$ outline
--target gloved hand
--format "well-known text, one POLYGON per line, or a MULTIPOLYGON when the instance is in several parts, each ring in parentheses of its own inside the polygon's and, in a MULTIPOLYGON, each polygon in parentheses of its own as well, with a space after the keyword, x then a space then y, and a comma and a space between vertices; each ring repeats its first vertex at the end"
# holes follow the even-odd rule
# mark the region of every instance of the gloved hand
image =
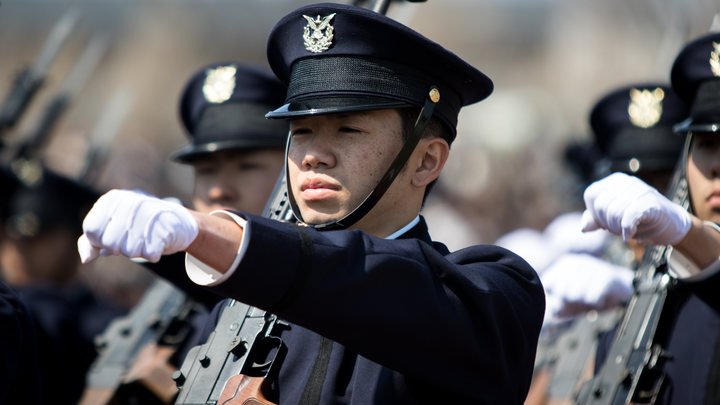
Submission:
POLYGON ((588 231, 603 228, 617 235, 621 235, 625 241, 635 238, 641 243, 659 245, 674 245, 684 238, 689 231, 692 223, 690 214, 680 206, 670 201, 656 190, 639 179, 623 173, 615 173, 590 185, 584 192, 584 197, 586 208, 582 218, 582 231, 588 231))
POLYGON ((587 254, 568 253, 561 256, 551 264, 541 276, 541 280, 547 296, 546 322, 558 321, 568 317, 578 315, 592 309, 599 310, 607 309, 621 304, 629 298, 633 290, 632 282, 634 274, 632 270, 612 264, 587 254))
POLYGON ((161 256, 178 252, 186 249, 198 235, 198 225, 189 210, 178 204, 162 200, 138 191, 122 190, 111 190, 99 198, 85 218, 83 224, 83 234, 78 241, 78 249, 83 263, 87 263, 100 255, 122 255, 132 258, 140 257, 151 262, 158 262, 161 256))

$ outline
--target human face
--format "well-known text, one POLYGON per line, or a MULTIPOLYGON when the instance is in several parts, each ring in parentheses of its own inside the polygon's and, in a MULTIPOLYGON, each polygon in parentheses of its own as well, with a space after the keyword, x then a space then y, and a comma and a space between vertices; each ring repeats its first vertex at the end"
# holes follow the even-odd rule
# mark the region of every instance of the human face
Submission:
POLYGON ((41 232, 37 236, 27 237, 6 237, 0 245, 0 263, 2 267, 3 276, 10 284, 19 285, 36 282, 64 283, 70 280, 76 275, 80 261, 76 251, 77 233, 73 230, 64 226, 58 226, 41 232))
POLYGON ((720 223, 720 134, 708 133, 693 133, 687 170, 687 175, 690 192, 691 202, 695 213, 700 219, 720 223))
POLYGON ((277 179, 283 168, 283 151, 279 149, 262 149, 258 150, 232 150, 216 152, 200 158, 193 162, 195 177, 193 200, 194 208, 201 212, 208 213, 218 209, 230 209, 255 214, 261 214, 277 179))
MULTIPOLYGON (((310 224, 320 224, 339 220, 357 207, 372 191, 388 168, 402 146, 401 118, 396 110, 374 110, 348 113, 314 116, 292 120, 290 124, 291 141, 288 156, 288 165, 291 190, 304 220, 310 224)), ((354 226, 367 232, 382 236, 396 230, 395 217, 404 222, 403 209, 397 206, 402 203, 402 193, 398 193, 396 185, 402 176, 402 172, 388 191, 368 214, 354 226)), ((397 227, 405 225, 408 220, 397 227)))

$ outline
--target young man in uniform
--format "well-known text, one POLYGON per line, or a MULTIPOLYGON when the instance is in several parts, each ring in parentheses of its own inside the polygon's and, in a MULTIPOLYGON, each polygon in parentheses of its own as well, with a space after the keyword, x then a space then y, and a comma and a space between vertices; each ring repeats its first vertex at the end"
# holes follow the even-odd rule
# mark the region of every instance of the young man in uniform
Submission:
MULTIPOLYGON (((283 152, 288 132, 287 122, 266 120, 264 116, 266 111, 284 100, 286 88, 269 70, 256 66, 227 61, 209 64, 193 74, 183 89, 179 105, 179 115, 190 142, 173 155, 173 160, 179 163, 191 165, 194 173, 192 200, 193 208, 199 212, 208 213, 217 210, 236 210, 260 215, 283 168, 283 152)), ((176 269, 184 267, 184 256, 178 255, 171 260, 164 259, 159 265, 148 265, 154 272, 168 279, 211 308, 218 299, 215 294, 205 294, 176 269)))
POLYGON ((287 191, 301 226, 290 225, 248 214, 223 212, 208 216, 128 191, 113 191, 100 199, 85 220, 85 233, 78 245, 85 262, 100 254, 119 254, 157 260, 164 254, 187 251, 189 278, 219 293, 273 313, 289 323, 281 335, 286 353, 270 382, 267 398, 278 403, 320 403, 385 404, 439 402, 466 403, 522 403, 527 393, 545 304, 541 285, 533 269, 513 253, 495 246, 475 246, 451 253, 440 243, 432 242, 419 212, 428 186, 437 179, 448 156, 460 108, 488 97, 493 84, 485 75, 435 43, 387 17, 365 9, 337 4, 303 6, 282 19, 269 36, 268 57, 275 74, 289 86, 285 105, 269 113, 268 117, 290 119, 290 139, 286 152, 287 191))
MULTIPOLYGON (((192 166, 194 173, 192 203, 197 212, 208 213, 217 210, 236 210, 260 215, 283 168, 283 153, 288 131, 287 122, 266 120, 263 116, 267 110, 283 102, 286 88, 268 69, 231 61, 211 63, 195 72, 185 85, 179 102, 179 116, 190 142, 173 155, 174 161, 192 166)), ((192 325, 192 329, 180 343, 170 338, 174 345, 148 344, 138 354, 124 380, 126 385, 118 388, 114 394, 123 401, 149 401, 150 396, 159 403, 171 403, 177 392, 176 384, 171 377, 191 347, 198 343, 210 309, 223 298, 191 282, 184 274, 184 255, 178 254, 163 257, 159 263, 146 263, 150 270, 169 280, 199 304, 185 321, 192 325)), ((86 394, 83 404, 97 402, 97 392, 91 388, 86 394)), ((98 365, 97 375, 103 376, 102 365, 98 365)), ((119 346, 123 344, 121 336, 117 338, 119 346)))
POLYGON ((720 34, 705 35, 688 44, 676 58, 671 75, 673 90, 691 105, 689 118, 676 126, 676 131, 685 135, 688 147, 684 151, 682 173, 687 181, 689 196, 689 212, 637 178, 617 173, 595 183, 586 189, 584 196, 587 208, 583 217, 584 230, 605 228, 627 240, 634 239, 646 245, 672 245, 672 250, 668 257, 668 273, 678 279, 680 287, 692 292, 678 311, 666 348, 670 356, 664 367, 667 377, 659 401, 666 404, 696 404, 717 403, 720 398, 720 391, 714 381, 720 370, 720 317, 717 312, 720 308, 716 287, 720 272, 720 205, 717 200, 720 193, 720 138, 717 133, 720 125, 720 60, 718 56, 720 34))

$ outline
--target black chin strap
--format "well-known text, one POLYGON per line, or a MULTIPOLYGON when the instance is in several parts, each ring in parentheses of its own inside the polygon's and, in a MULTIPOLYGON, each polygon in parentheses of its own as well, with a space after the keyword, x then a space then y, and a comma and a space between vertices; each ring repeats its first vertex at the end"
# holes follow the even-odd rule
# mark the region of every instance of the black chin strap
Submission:
MULTIPOLYGON (((318 230, 331 230, 346 229, 354 224, 362 218, 373 208, 390 186, 404 166, 420 140, 432 116, 436 104, 439 100, 439 90, 433 84, 429 91, 424 104, 416 121, 411 135, 406 141, 390 166, 371 193, 351 212, 339 220, 321 224, 307 224, 318 230)), ((291 188, 289 172, 288 155, 291 139, 289 135, 287 142, 285 160, 288 198, 297 221, 305 223, 299 210, 291 188)))

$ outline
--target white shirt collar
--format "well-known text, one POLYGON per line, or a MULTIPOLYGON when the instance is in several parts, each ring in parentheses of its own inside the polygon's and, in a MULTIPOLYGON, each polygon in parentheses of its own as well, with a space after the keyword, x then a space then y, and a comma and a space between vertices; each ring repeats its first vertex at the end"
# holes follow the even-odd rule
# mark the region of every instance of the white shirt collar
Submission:
POLYGON ((386 237, 385 239, 396 239, 408 231, 412 228, 419 223, 420 219, 419 215, 418 215, 409 223, 408 224, 397 231, 386 237))

